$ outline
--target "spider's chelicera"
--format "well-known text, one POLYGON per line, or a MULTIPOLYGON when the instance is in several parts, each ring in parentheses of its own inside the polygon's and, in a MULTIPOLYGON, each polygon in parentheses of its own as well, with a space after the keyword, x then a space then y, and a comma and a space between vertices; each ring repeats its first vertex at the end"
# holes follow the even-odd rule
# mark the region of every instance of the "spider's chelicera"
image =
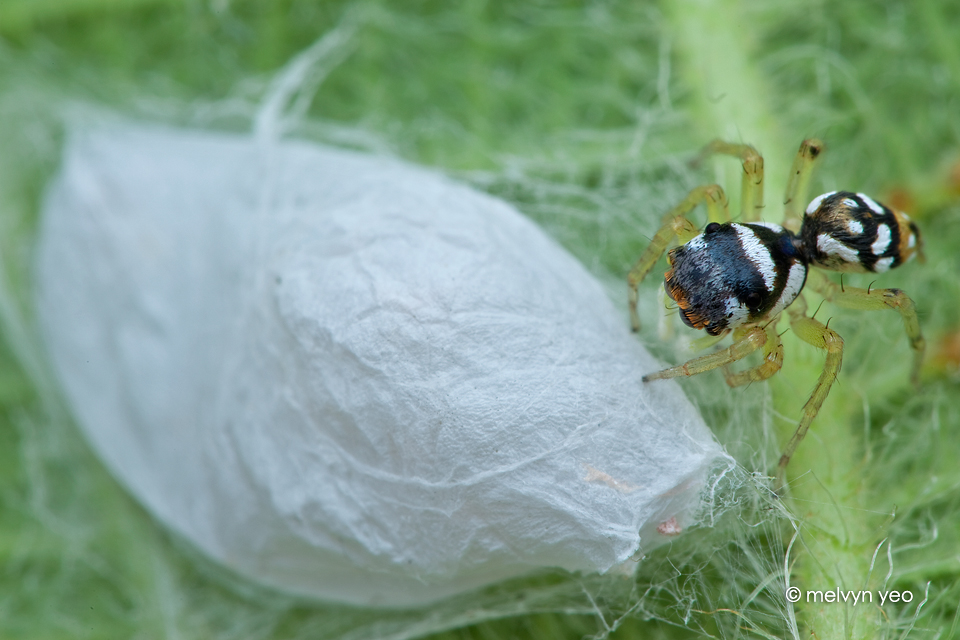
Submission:
MULTIPOLYGON (((824 370, 803 410, 802 419, 779 461, 778 482, 782 482, 784 469, 826 397, 841 366, 843 342, 838 334, 807 314, 801 291, 807 283, 810 267, 843 272, 883 273, 921 254, 920 231, 906 214, 892 209, 861 193, 834 191, 815 197, 801 214, 799 207, 803 201, 814 163, 823 148, 818 140, 805 140, 797 155, 786 191, 784 226, 755 220, 763 205, 763 159, 752 146, 715 141, 705 148, 703 156, 717 153, 741 157, 744 169, 741 222, 731 222, 725 195, 718 185, 698 187, 664 217, 663 225, 628 276, 631 321, 634 331, 640 328, 636 310, 638 285, 651 270, 675 236, 685 243, 669 251, 664 289, 678 307, 683 323, 717 337, 733 333, 733 344, 728 348, 643 377, 644 381, 693 375, 721 367, 730 386, 767 379, 781 369, 784 348, 774 325, 786 308, 793 331, 803 340, 828 352, 824 370), (763 348, 763 363, 741 372, 731 372, 725 367, 763 348), (685 216, 700 203, 706 204, 710 221, 700 234, 685 216)), ((916 385, 925 345, 913 301, 899 289, 863 289, 839 286, 821 276, 808 281, 826 300, 845 308, 865 310, 894 309, 901 314, 914 354, 911 379, 916 385)))

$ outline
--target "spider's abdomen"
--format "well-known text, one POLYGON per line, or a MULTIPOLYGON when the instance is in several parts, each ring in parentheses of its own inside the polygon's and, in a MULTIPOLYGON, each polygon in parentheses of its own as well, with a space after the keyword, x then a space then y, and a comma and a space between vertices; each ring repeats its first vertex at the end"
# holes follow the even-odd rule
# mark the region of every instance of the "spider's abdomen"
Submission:
POLYGON ((860 193, 840 191, 826 193, 814 199, 807 208, 800 233, 806 260, 811 264, 837 271, 883 273, 902 264, 913 257, 920 250, 920 237, 918 229, 906 214, 891 209, 860 193))
POLYGON ((746 323, 774 317, 795 299, 805 282, 806 268, 794 235, 776 225, 766 224, 710 223, 701 235, 669 252, 670 270, 665 273, 665 290, 678 305, 682 319, 687 325, 697 329, 704 329, 711 335, 719 335, 746 323))

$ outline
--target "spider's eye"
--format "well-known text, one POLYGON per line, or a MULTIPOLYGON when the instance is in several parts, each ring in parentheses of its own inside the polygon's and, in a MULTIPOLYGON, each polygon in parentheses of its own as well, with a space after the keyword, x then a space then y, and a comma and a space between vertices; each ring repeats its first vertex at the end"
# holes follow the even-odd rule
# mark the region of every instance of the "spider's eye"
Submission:
POLYGON ((709 234, 714 233, 719 230, 721 225, 715 222, 711 222, 704 228, 704 233, 709 234))
POLYGON ((754 291, 746 295, 744 301, 748 308, 755 309, 761 305, 762 299, 761 295, 758 292, 754 291))

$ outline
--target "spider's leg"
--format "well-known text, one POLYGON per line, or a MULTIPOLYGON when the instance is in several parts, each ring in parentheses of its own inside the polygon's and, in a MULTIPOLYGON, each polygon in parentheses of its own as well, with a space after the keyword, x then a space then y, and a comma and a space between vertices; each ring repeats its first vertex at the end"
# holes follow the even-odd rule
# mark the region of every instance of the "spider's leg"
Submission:
POLYGON ((831 388, 841 367, 843 350, 843 340, 838 334, 815 319, 806 316, 803 309, 805 305, 798 305, 797 310, 789 309, 791 328, 800 339, 827 352, 824 368, 813 392, 803 408, 799 425, 785 448, 778 465, 777 486, 782 486, 786 466, 807 432, 812 421, 816 416, 831 388))
MULTIPOLYGON (((765 328, 766 336, 766 341, 763 346, 763 362, 758 366, 735 373, 724 367, 723 371, 725 379, 729 386, 734 387, 753 382, 766 380, 778 372, 781 368, 783 363, 784 351, 783 345, 779 335, 776 330, 776 321, 770 321, 765 328)), ((735 333, 734 339, 738 338, 735 333)))
POLYGON ((733 156, 741 159, 744 172, 741 185, 741 221, 748 222, 759 220, 764 206, 764 193, 763 189, 764 171, 763 157, 752 145, 731 143, 717 139, 705 146, 698 157, 697 163, 712 155, 717 154, 733 156))
POLYGON ((802 142, 792 166, 784 198, 784 227, 794 232, 798 232, 800 228, 802 215, 808 199, 808 193, 810 181, 816 160, 824 149, 823 143, 817 139, 807 139, 802 142))
POLYGON ((730 347, 714 353, 693 359, 687 362, 643 377, 643 382, 648 382, 659 379, 692 376, 727 365, 740 360, 763 346, 768 340, 765 330, 759 327, 751 327, 743 332, 730 347))
POLYGON ((914 301, 900 289, 865 289, 846 286, 843 288, 824 277, 812 279, 811 286, 829 301, 843 308, 859 310, 874 310, 893 309, 901 315, 913 352, 913 360, 910 379, 915 386, 919 386, 919 373, 925 349, 925 340, 922 335, 914 301))
POLYGON ((684 216, 702 202, 706 204, 710 222, 726 222, 730 219, 725 192, 717 185, 709 185, 694 188, 684 200, 665 215, 661 226, 646 249, 628 275, 628 302, 632 331, 638 331, 640 327, 639 317, 637 313, 638 291, 639 284, 645 278, 662 255, 675 236, 684 244, 696 235, 697 227, 684 216))

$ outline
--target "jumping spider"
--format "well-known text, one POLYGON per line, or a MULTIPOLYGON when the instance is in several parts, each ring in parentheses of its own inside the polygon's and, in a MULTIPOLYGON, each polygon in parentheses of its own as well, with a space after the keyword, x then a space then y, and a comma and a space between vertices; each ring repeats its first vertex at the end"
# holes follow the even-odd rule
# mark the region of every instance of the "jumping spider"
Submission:
MULTIPOLYGON (((630 317, 633 330, 638 331, 637 289, 676 235, 682 244, 668 252, 669 270, 665 273, 664 290, 677 305, 684 324, 717 337, 733 332, 732 346, 643 377, 643 381, 689 376, 722 367, 727 383, 733 387, 769 378, 782 368, 783 346, 775 327, 782 311, 787 310, 792 331, 802 340, 827 352, 825 367, 803 411, 800 422, 778 462, 778 484, 782 483, 785 468, 819 410, 840 370, 844 342, 836 332, 808 315, 802 298, 792 306, 806 283, 810 266, 840 272, 886 273, 922 253, 919 230, 906 214, 892 209, 859 192, 833 191, 814 198, 800 217, 800 207, 805 198, 813 167, 824 146, 816 139, 803 141, 793 165, 786 192, 784 226, 757 220, 763 205, 763 159, 753 146, 715 141, 706 146, 701 157, 717 154, 739 157, 743 164, 741 222, 731 222, 724 192, 719 185, 699 186, 663 218, 663 224, 628 276, 630 317), (762 348, 763 364, 734 374, 727 366, 762 348), (707 207, 709 222, 701 233, 685 216, 702 202, 707 207)), ((825 278, 811 278, 809 285, 827 300, 843 308, 865 310, 893 309, 901 314, 914 355, 910 380, 916 385, 925 346, 913 301, 900 289, 862 289, 837 285, 825 278)))

